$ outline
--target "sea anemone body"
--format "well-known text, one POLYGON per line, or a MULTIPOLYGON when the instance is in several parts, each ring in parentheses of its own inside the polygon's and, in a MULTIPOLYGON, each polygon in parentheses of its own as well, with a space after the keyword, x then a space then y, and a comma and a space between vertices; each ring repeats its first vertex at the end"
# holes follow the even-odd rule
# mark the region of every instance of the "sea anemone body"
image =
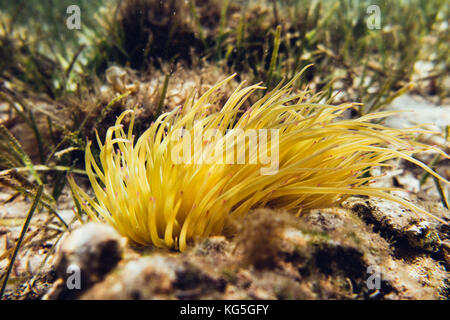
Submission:
POLYGON ((184 106, 163 114, 135 141, 133 134, 133 110, 126 111, 117 118, 116 125, 108 129, 104 144, 97 135, 100 150, 99 165, 94 158, 88 141, 86 152, 86 170, 95 194, 94 199, 74 183, 73 176, 69 178, 75 197, 90 218, 96 220, 103 219, 110 223, 123 235, 138 244, 173 248, 183 251, 190 240, 221 233, 228 219, 238 219, 252 209, 266 206, 285 209, 299 214, 309 209, 336 205, 352 195, 375 196, 395 201, 416 212, 428 213, 420 208, 389 193, 393 189, 370 186, 370 182, 377 178, 367 174, 374 166, 389 166, 386 161, 395 158, 402 158, 414 163, 444 182, 449 182, 410 155, 433 148, 413 141, 408 137, 419 129, 392 129, 369 121, 393 114, 388 112, 367 115, 354 119, 344 119, 341 114, 355 104, 333 105, 305 102, 306 92, 293 94, 292 86, 297 77, 284 86, 280 85, 244 111, 242 107, 255 90, 265 89, 259 85, 245 87, 241 83, 218 112, 211 112, 217 101, 219 88, 229 81, 231 76, 215 85, 197 100, 191 99, 184 106), (132 117, 126 133, 121 122, 128 114, 132 117), (261 149, 255 149, 255 140, 258 147, 266 146, 265 161, 261 160, 261 149), (236 141, 236 129, 244 139, 234 144, 229 142, 236 141), (196 140, 201 131, 202 137, 196 140))

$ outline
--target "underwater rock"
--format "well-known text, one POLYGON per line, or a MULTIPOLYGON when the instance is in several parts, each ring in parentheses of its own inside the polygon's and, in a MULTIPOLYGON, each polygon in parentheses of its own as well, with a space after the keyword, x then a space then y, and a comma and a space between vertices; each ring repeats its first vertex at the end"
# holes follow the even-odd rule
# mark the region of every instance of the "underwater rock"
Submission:
POLYGON ((93 284, 103 279, 106 274, 114 268, 121 259, 126 242, 113 228, 105 224, 95 223, 91 222, 84 225, 70 233, 63 241, 58 250, 55 266, 58 275, 64 281, 55 283, 60 289, 52 298, 73 298, 93 284))
POLYGON ((166 255, 158 254, 131 260, 122 267, 118 268, 117 272, 112 273, 102 282, 95 285, 80 298, 83 299, 171 299, 175 298, 182 299, 199 299, 207 297, 219 297, 219 294, 225 290, 225 284, 223 279, 208 270, 202 269, 190 261, 178 259, 166 255))
POLYGON ((380 232, 385 238, 394 237, 401 240, 406 240, 409 248, 413 250, 423 250, 431 252, 436 252, 441 248, 441 243, 438 232, 432 226, 437 222, 426 220, 412 212, 403 208, 398 204, 382 199, 371 199, 365 202, 363 201, 356 201, 351 204, 351 209, 356 212, 367 222, 374 225, 376 230, 380 232))

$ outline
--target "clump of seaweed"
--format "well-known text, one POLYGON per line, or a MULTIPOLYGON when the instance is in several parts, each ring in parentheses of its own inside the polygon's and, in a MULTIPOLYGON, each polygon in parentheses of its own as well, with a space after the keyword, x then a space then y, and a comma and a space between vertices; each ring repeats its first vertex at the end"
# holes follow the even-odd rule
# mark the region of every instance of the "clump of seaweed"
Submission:
POLYGON ((108 129, 104 145, 97 134, 100 152, 98 164, 90 148, 92 142, 86 143, 86 172, 95 193, 94 199, 74 183, 73 176, 69 180, 79 206, 93 220, 104 219, 135 243, 185 250, 189 240, 221 233, 228 220, 242 218, 252 209, 266 206, 284 209, 299 214, 309 209, 334 206, 352 195, 363 195, 383 198, 397 202, 416 212, 429 213, 409 202, 390 194, 395 188, 374 187, 369 184, 378 177, 369 175, 371 168, 391 166, 386 161, 396 158, 402 158, 419 166, 445 183, 450 183, 424 164, 411 156, 415 153, 432 149, 449 158, 444 152, 409 139, 414 132, 424 132, 416 128, 399 130, 385 127, 369 121, 392 115, 393 111, 370 114, 354 119, 346 119, 341 116, 347 109, 355 107, 354 102, 335 106, 319 103, 324 95, 316 94, 308 99, 308 90, 293 94, 293 85, 302 74, 298 74, 284 86, 280 84, 243 112, 241 107, 257 89, 266 89, 258 84, 245 87, 242 82, 218 112, 209 112, 217 103, 219 88, 231 80, 232 76, 216 84, 196 101, 190 99, 184 106, 163 114, 135 141, 133 134, 134 113, 130 109, 119 116, 115 125, 108 129), (256 161, 258 156, 251 152, 254 144, 250 136, 251 130, 271 132, 259 141, 259 146, 270 147, 270 158, 277 154, 277 166, 268 168, 268 161, 256 161), (200 139, 186 139, 210 130, 215 133, 200 139), (127 133, 121 123, 126 116, 132 114, 127 133), (240 130, 244 138, 236 145, 230 143, 236 138, 236 130, 240 130), (246 151, 242 158, 237 153, 246 151), (228 156, 230 150, 232 155, 231 162, 228 156))
POLYGON ((207 48, 214 46, 214 35, 218 32, 221 15, 221 1, 196 1, 192 0, 184 1, 170 0, 166 1, 150 0, 131 0, 119 2, 107 11, 115 10, 115 16, 105 15, 105 20, 100 22, 104 27, 110 39, 106 39, 99 44, 105 48, 110 60, 123 64, 128 64, 135 69, 144 69, 152 65, 160 66, 161 60, 171 61, 180 60, 191 62, 195 56, 203 56, 207 48))
POLYGON ((239 226, 239 235, 237 239, 237 248, 242 249, 242 256, 241 261, 244 266, 251 265, 260 270, 265 269, 270 269, 276 267, 282 251, 283 241, 283 233, 287 228, 295 226, 299 224, 299 220, 291 214, 282 211, 278 212, 265 208, 261 208, 248 213, 239 226))

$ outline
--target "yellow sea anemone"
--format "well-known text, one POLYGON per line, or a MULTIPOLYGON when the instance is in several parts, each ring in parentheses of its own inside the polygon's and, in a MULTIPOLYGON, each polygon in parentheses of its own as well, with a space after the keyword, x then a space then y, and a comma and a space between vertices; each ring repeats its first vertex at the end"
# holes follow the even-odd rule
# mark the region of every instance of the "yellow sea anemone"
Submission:
POLYGON ((375 166, 388 166, 387 159, 402 158, 414 163, 444 182, 449 183, 424 164, 412 157, 413 153, 433 148, 407 139, 416 129, 392 129, 368 121, 390 115, 392 112, 369 114, 356 119, 344 119, 342 113, 355 104, 344 104, 335 106, 304 101, 307 92, 293 93, 292 85, 299 75, 284 86, 280 85, 244 111, 242 106, 254 91, 263 88, 257 84, 247 87, 239 85, 218 113, 209 111, 218 99, 217 90, 233 77, 228 78, 216 84, 196 101, 192 99, 182 107, 161 115, 135 142, 133 134, 134 111, 126 111, 118 117, 115 126, 108 129, 104 144, 97 135, 100 152, 100 164, 96 162, 91 152, 89 141, 86 150, 86 170, 95 194, 95 200, 74 183, 73 177, 69 178, 75 197, 90 218, 96 220, 103 218, 136 244, 163 246, 184 250, 189 240, 221 233, 228 218, 242 217, 252 208, 268 206, 287 209, 298 214, 307 209, 332 206, 352 195, 363 195, 379 197, 395 201, 416 212, 428 213, 422 209, 389 193, 393 189, 369 186, 374 178, 366 173, 375 166), (121 122, 130 113, 131 119, 126 133, 121 122))

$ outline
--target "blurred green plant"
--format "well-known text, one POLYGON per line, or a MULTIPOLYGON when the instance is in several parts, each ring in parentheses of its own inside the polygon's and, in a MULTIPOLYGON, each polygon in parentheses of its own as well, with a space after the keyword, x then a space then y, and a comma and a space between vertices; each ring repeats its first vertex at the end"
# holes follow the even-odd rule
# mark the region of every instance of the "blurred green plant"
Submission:
POLYGON ((3 23, 0 56, 1 69, 31 85, 38 93, 43 91, 53 98, 63 95, 67 90, 74 91, 81 79, 93 73, 99 75, 111 64, 127 65, 135 69, 144 70, 150 65, 160 66, 162 61, 184 60, 188 63, 202 57, 223 65, 231 72, 237 72, 263 81, 267 84, 276 83, 284 77, 290 78, 305 65, 313 63, 316 68, 309 71, 305 82, 315 81, 319 89, 336 78, 336 90, 342 90, 348 99, 366 103, 366 108, 361 113, 377 110, 411 88, 410 83, 418 61, 432 62, 433 70, 421 80, 435 80, 434 94, 444 99, 450 90, 445 84, 445 76, 449 70, 450 39, 448 31, 449 9, 444 0, 417 0, 389 2, 382 0, 369 1, 333 0, 286 0, 254 2, 231 0, 223 1, 211 0, 167 1, 147 0, 109 1, 77 1, 82 13, 82 30, 73 31, 65 28, 65 10, 72 0, 59 1, 45 0, 38 3, 21 1, 14 3, 6 1, 4 7, 11 17, 9 26, 3 23), (370 30, 367 25, 368 14, 367 9, 370 5, 378 5, 381 16, 381 29, 370 30), (26 26, 27 30, 20 30, 24 37, 12 36, 14 29, 26 26))
MULTIPOLYGON (((104 71, 112 65, 126 66, 145 73, 150 67, 162 68, 163 63, 175 64, 180 61, 188 66, 204 59, 222 67, 224 74, 238 72, 240 76, 254 82, 262 81, 269 90, 283 78, 291 79, 304 65, 314 64, 296 85, 319 93, 316 98, 330 104, 339 91, 341 100, 362 102, 365 106, 355 112, 361 114, 378 110, 409 90, 424 90, 421 83, 430 83, 423 93, 439 97, 440 101, 450 96, 450 89, 446 83, 450 69, 450 35, 448 31, 449 7, 445 0, 401 0, 393 2, 384 0, 269 0, 258 2, 239 0, 112 0, 76 0, 82 15, 82 30, 66 29, 67 7, 75 2, 71 0, 14 1, 0 0, 0 103, 6 105, 13 120, 18 119, 31 129, 38 153, 38 159, 31 159, 3 121, 0 127, 0 184, 15 191, 11 199, 21 194, 33 199, 65 224, 56 212, 55 205, 66 183, 66 172, 85 173, 75 167, 83 166, 86 135, 121 111, 116 106, 128 93, 118 95, 108 103, 93 99, 95 81, 104 80, 104 71), (52 112, 43 112, 35 101, 43 99, 54 106, 68 109, 74 125, 69 127, 66 119, 62 119, 52 112), (368 29, 368 5, 378 5, 381 13, 381 29, 368 29), (47 125, 38 124, 36 117, 37 112, 45 114, 47 125), (431 66, 424 74, 421 69, 423 64, 431 66), (80 109, 83 104, 89 112, 80 109)), ((169 84, 170 71, 165 74, 155 116, 162 112, 169 84)), ((443 204, 448 206, 448 200, 441 186, 437 183, 443 204)), ((93 150, 94 157, 98 157, 98 150, 93 150)), ((434 167, 439 157, 429 165, 434 167)))
POLYGON ((86 42, 88 36, 97 26, 94 16, 103 0, 78 0, 76 4, 80 7, 82 18, 82 30, 70 30, 66 27, 67 7, 74 2, 70 0, 44 0, 42 1, 1 1, 0 28, 0 80, 13 82, 19 88, 45 94, 53 99, 61 97, 69 91, 74 91, 85 73, 84 65, 79 60, 86 60, 84 51, 90 43, 86 42))
POLYGON ((345 94, 347 99, 364 103, 366 107, 360 113, 372 112, 382 107, 412 88, 410 83, 418 61, 430 61, 433 65, 432 77, 438 77, 437 94, 443 96, 448 89, 442 83, 444 76, 449 67, 448 61, 449 41, 446 24, 449 18, 448 6, 441 0, 417 0, 392 2, 382 1, 365 1, 335 0, 325 1, 281 0, 273 3, 272 10, 268 5, 245 9, 241 19, 235 28, 223 33, 227 38, 221 37, 222 48, 227 47, 225 55, 228 65, 243 71, 250 71, 259 78, 273 78, 274 83, 282 77, 292 77, 295 71, 307 64, 314 63, 315 67, 306 80, 310 82, 314 77, 319 89, 334 79, 345 94), (368 29, 367 22, 369 5, 379 5, 381 18, 381 29, 368 29), (275 28, 282 28, 281 40, 275 43, 275 28), (273 71, 273 53, 278 54, 278 63, 273 71))

